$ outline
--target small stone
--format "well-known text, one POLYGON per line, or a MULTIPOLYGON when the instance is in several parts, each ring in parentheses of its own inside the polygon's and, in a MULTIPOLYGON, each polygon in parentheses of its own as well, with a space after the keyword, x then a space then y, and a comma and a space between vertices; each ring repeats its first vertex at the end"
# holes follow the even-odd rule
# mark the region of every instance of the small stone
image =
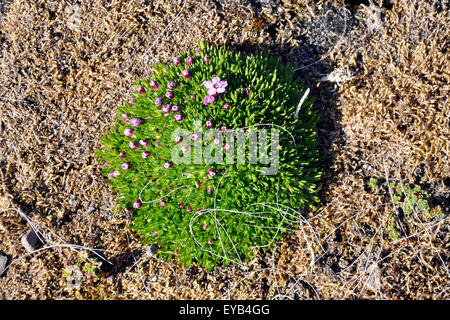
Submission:
POLYGON ((28 252, 32 252, 36 250, 40 247, 41 247, 42 243, 35 232, 33 231, 35 230, 30 230, 27 234, 23 236, 21 240, 22 244, 28 252))
POLYGON ((0 255, 0 276, 2 275, 6 268, 6 266, 8 259, 6 256, 0 255))

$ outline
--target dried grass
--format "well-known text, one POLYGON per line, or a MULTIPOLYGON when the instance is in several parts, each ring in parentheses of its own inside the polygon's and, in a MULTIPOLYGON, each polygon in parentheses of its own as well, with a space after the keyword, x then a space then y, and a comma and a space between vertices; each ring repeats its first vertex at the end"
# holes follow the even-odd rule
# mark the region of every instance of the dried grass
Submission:
MULTIPOLYGON (((405 223, 408 231, 399 242, 392 241, 387 234, 388 216, 395 211, 387 190, 377 193, 365 187, 368 176, 413 182, 418 179, 431 184, 434 195, 448 200, 449 157, 448 60, 448 32, 445 13, 422 3, 411 6, 398 0, 390 11, 382 7, 382 25, 378 28, 364 26, 364 19, 351 21, 344 39, 338 43, 320 44, 329 55, 325 60, 299 71, 311 86, 333 70, 353 70, 356 78, 339 84, 337 93, 331 83, 310 88, 323 114, 324 121, 319 129, 322 154, 327 163, 322 194, 323 206, 307 217, 308 224, 289 235, 270 252, 260 253, 242 269, 231 266, 208 273, 194 266, 186 269, 154 259, 128 227, 131 220, 128 212, 111 213, 114 207, 114 194, 100 176, 100 165, 93 154, 99 135, 111 125, 117 105, 129 98, 132 82, 146 74, 151 63, 169 59, 177 52, 192 48, 200 40, 251 50, 263 48, 303 67, 312 62, 301 54, 315 46, 304 42, 305 25, 312 25, 319 8, 310 1, 286 1, 281 5, 269 0, 257 8, 248 1, 187 0, 183 1, 94 1, 78 4, 68 1, 54 2, 15 0, 0 21, 0 194, 4 200, 0 204, 0 251, 15 260, 26 253, 19 240, 29 227, 15 212, 7 209, 10 200, 44 229, 52 230, 66 242, 104 250, 105 257, 116 265, 97 278, 84 273, 80 288, 70 288, 63 274, 66 268, 86 262, 86 255, 61 247, 34 254, 13 264, 0 279, 0 298, 11 299, 200 299, 228 298, 235 299, 353 299, 357 298, 384 299, 448 299, 448 217, 428 224, 416 219, 405 223)), ((366 17, 368 8, 362 6, 356 17, 366 17)))

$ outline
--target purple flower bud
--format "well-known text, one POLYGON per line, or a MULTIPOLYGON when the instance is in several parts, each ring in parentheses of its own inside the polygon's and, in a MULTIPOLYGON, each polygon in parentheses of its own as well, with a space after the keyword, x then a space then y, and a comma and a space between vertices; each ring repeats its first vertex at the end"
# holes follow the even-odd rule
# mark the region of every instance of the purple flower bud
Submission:
POLYGON ((135 201, 133 205, 133 208, 137 209, 141 207, 142 205, 141 199, 140 201, 139 199, 135 201))
POLYGON ((175 137, 175 142, 178 143, 179 143, 183 141, 183 137, 182 136, 179 136, 175 137))
POLYGON ((212 193, 212 189, 209 185, 206 189, 207 193, 212 193))
POLYGON ((227 130, 227 127, 226 126, 222 126, 220 129, 220 131, 223 135, 227 130))
POLYGON ((178 204, 180 209, 182 209, 184 207, 184 203, 181 201, 180 200, 179 204, 178 204))
POLYGON ((249 87, 245 89, 246 94, 249 95, 250 95, 251 91, 251 87, 250 89, 249 87))
POLYGON ((169 82, 168 84, 168 88, 171 89, 176 89, 178 87, 177 83, 173 82, 169 82))
POLYGON ((194 133, 195 134, 191 134, 190 137, 192 140, 197 141, 199 140, 199 135, 194 133))
POLYGON ((172 92, 168 91, 165 93, 166 98, 171 99, 175 98, 174 97, 174 94, 172 92))
POLYGON ((208 228, 208 224, 204 223, 202 225, 202 229, 206 230, 208 228))
POLYGON ((185 60, 187 65, 192 65, 193 63, 193 58, 191 57, 187 57, 185 60))
POLYGON ((187 209, 188 212, 192 212, 193 210, 194 209, 190 206, 188 206, 187 209))
POLYGON ((181 61, 180 58, 176 57, 174 58, 173 59, 173 63, 176 65, 181 65, 181 61))
POLYGON ((167 188, 172 191, 173 189, 174 191, 174 187, 171 185, 167 188))
POLYGON ((146 140, 141 140, 140 139, 139 144, 145 147, 149 146, 148 145, 148 141, 146 140))
POLYGON ((178 107, 180 106, 173 105, 171 108, 172 112, 178 112, 180 108, 178 107))
POLYGON ((230 105, 227 103, 226 102, 223 106, 224 110, 229 110, 230 109, 230 105))
POLYGON ((108 178, 111 179, 112 179, 118 176, 119 175, 119 171, 115 170, 116 171, 113 171, 108 174, 108 178))
POLYGON ((183 153, 185 153, 189 151, 190 150, 189 146, 185 145, 184 147, 183 145, 181 149, 183 153))
POLYGON ((121 158, 125 158, 126 157, 126 153, 124 152, 119 152, 119 157, 121 158))
POLYGON ((131 163, 129 162, 124 162, 121 166, 121 167, 123 170, 127 170, 131 168, 131 163))
POLYGON ((214 170, 210 169, 209 168, 207 172, 209 176, 213 177, 217 174, 216 173, 214 170))
POLYGON ((162 109, 163 112, 165 113, 169 113, 171 108, 172 107, 168 104, 169 105, 164 105, 162 109))
POLYGON ((161 142, 160 141, 156 141, 156 145, 159 147, 161 147, 161 142))
POLYGON ((155 105, 160 106, 163 102, 162 98, 161 97, 157 97, 155 100, 155 105))
POLYGON ((215 139, 214 137, 213 142, 215 145, 219 145, 220 143, 220 139, 216 138, 215 139))
POLYGON ((124 122, 128 122, 129 115, 127 114, 122 114, 122 119, 124 122))
POLYGON ((129 137, 133 137, 134 133, 134 129, 133 129, 128 128, 124 130, 124 135, 129 137))
POLYGON ((153 237, 157 237, 158 235, 158 234, 155 230, 153 233, 153 237))
POLYGON ((135 150, 139 148, 139 146, 136 142, 132 141, 129 143, 129 145, 130 149, 135 150))
POLYGON ((140 95, 141 94, 145 94, 146 93, 146 89, 142 87, 139 87, 138 91, 140 95))
POLYGON ((176 114, 174 117, 176 121, 182 121, 183 118, 181 114, 176 114))
POLYGON ((190 78, 191 74, 190 76, 190 71, 188 69, 184 69, 182 73, 182 75, 186 78, 190 78))
POLYGON ((160 206, 163 207, 166 205, 166 202, 163 200, 160 201, 160 206))
POLYGON ((195 98, 196 100, 196 95, 191 95, 190 98, 194 100, 195 98))
POLYGON ((152 80, 151 82, 150 80, 150 87, 155 90, 158 90, 159 88, 159 84, 158 86, 157 82, 152 80))
POLYGON ((224 147, 225 151, 227 151, 231 149, 231 145, 227 143, 225 143, 224 147))
POLYGON ((203 60, 205 63, 209 63, 211 59, 210 58, 209 56, 205 56, 203 59, 203 60))
POLYGON ((145 151, 141 153, 142 157, 142 158, 146 159, 150 156, 150 152, 149 151, 145 151))
POLYGON ((209 119, 207 122, 206 120, 205 126, 208 128, 212 128, 213 124, 209 119))
POLYGON ((135 127, 140 125, 146 122, 144 121, 146 120, 144 120, 140 118, 134 118, 129 121, 129 122, 133 128, 134 127, 135 127))
POLYGON ((164 164, 164 168, 166 169, 170 169, 173 165, 171 162, 167 162, 164 164))

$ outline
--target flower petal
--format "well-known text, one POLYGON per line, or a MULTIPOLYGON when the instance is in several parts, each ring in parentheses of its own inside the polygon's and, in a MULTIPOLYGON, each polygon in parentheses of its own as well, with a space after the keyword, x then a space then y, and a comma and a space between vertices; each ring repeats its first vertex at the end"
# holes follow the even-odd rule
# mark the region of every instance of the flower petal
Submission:
POLYGON ((219 84, 221 82, 220 78, 216 77, 213 77, 212 80, 213 84, 219 84))
POLYGON ((214 88, 209 88, 208 91, 208 95, 214 96, 213 95, 217 94, 218 90, 214 88))
POLYGON ((213 88, 214 84, 212 81, 205 81, 204 84, 205 87, 209 89, 209 88, 213 88))

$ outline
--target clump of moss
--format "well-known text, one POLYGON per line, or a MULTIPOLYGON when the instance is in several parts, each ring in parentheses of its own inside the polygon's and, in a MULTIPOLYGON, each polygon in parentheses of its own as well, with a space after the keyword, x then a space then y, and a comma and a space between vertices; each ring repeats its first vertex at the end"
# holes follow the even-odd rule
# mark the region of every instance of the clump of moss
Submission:
POLYGON ((135 210, 134 228, 143 238, 145 242, 157 244, 160 249, 158 253, 165 258, 176 256, 183 265, 188 265, 194 260, 209 270, 219 263, 240 262, 252 256, 254 247, 268 248, 287 231, 298 223, 297 208, 314 208, 317 181, 320 177, 315 126, 319 117, 311 100, 307 100, 297 107, 306 90, 294 75, 293 67, 263 53, 248 56, 236 51, 200 44, 199 49, 175 57, 170 64, 154 64, 151 78, 138 80, 134 99, 120 106, 114 127, 101 139, 102 147, 97 154, 106 163, 104 174, 120 194, 118 201, 123 206, 135 210))

